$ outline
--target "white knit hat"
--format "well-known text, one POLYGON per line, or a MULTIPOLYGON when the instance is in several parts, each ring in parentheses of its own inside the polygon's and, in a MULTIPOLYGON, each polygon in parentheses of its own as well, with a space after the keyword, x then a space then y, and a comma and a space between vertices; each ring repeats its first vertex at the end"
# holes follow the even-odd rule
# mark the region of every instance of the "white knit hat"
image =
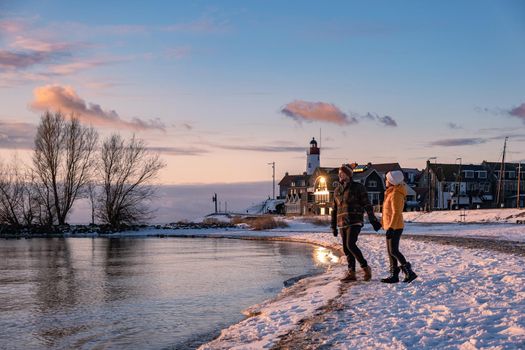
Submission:
POLYGON ((391 171, 386 174, 386 177, 387 181, 393 185, 397 185, 402 183, 404 180, 404 175, 401 171, 397 170, 393 171, 391 171))

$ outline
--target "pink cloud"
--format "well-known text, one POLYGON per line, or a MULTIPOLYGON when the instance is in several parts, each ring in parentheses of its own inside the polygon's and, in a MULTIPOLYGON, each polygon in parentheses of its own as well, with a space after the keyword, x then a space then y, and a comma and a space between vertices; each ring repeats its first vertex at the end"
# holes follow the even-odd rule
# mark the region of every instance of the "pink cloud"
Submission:
POLYGON ((144 130, 153 129, 164 130, 165 126, 159 119, 155 119, 146 121, 139 118, 134 118, 130 121, 122 120, 115 110, 104 110, 99 104, 93 103, 87 103, 81 98, 77 94, 73 88, 68 86, 50 85, 39 87, 34 90, 34 98, 29 107, 34 110, 41 111, 51 110, 52 111, 61 111, 69 115, 73 115, 80 119, 84 123, 106 127, 124 128, 134 130, 144 130))
POLYGON ((54 65, 49 68, 49 72, 53 75, 68 75, 76 73, 82 70, 84 70, 99 66, 111 64, 124 61, 120 59, 115 58, 111 59, 101 59, 87 60, 60 64, 54 65))
POLYGON ((48 40, 42 40, 33 38, 29 38, 24 36, 17 36, 11 44, 10 46, 17 49, 32 51, 45 52, 70 51, 80 46, 79 44, 75 44, 67 42, 56 41, 48 40))
POLYGON ((349 116, 343 112, 335 105, 323 102, 311 102, 299 100, 294 101, 289 103, 281 109, 281 113, 299 122, 305 121, 308 122, 318 121, 323 122, 334 123, 340 125, 356 124, 359 121, 354 117, 349 116))
POLYGON ((517 107, 510 110, 509 113, 512 116, 522 119, 523 122, 525 122, 525 103, 522 103, 521 105, 517 107))

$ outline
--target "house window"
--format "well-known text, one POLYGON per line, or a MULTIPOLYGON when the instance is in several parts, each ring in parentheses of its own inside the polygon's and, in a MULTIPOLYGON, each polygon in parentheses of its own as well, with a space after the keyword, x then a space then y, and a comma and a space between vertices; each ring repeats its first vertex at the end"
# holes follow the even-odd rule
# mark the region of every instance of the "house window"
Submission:
POLYGON ((379 203, 379 192, 368 192, 368 196, 370 201, 372 205, 378 205, 379 203))
POLYGON ((478 178, 482 179, 486 179, 487 177, 487 172, 485 171, 478 171, 478 178))
POLYGON ((373 180, 370 180, 368 183, 369 187, 376 188, 377 186, 377 181, 373 180))
POLYGON ((495 170, 494 173, 495 176, 498 180, 500 177, 500 171, 499 170, 495 170))
POLYGON ((464 172, 466 180, 468 178, 474 178, 474 171, 470 170, 467 170, 465 171, 464 172))
POLYGON ((490 191, 490 183, 484 183, 484 184, 483 188, 484 192, 489 193, 490 191))
POLYGON ((292 187, 295 187, 296 186, 295 181, 292 181, 291 184, 292 187))
POLYGON ((516 175, 515 171, 509 171, 507 172, 508 174, 508 178, 510 179, 514 179, 516 175))

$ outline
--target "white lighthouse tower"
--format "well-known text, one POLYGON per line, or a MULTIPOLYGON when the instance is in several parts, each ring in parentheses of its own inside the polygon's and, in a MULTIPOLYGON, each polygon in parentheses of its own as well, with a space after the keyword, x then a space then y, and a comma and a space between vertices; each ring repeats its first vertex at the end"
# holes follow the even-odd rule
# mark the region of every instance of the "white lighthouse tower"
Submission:
POLYGON ((310 147, 307 151, 307 164, 306 169, 307 175, 312 175, 316 168, 320 166, 320 148, 318 148, 316 139, 314 138, 313 137, 310 143, 310 147))

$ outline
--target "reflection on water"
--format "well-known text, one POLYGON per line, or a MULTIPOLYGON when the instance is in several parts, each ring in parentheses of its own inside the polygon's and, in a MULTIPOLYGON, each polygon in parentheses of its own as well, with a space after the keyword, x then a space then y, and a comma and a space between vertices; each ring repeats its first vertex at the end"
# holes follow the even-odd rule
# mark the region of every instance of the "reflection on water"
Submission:
POLYGON ((315 262, 321 265, 325 265, 338 263, 340 258, 336 255, 330 250, 326 248, 322 247, 316 247, 315 250, 314 254, 314 258, 315 262))
POLYGON ((216 335, 219 330, 242 319, 241 310, 276 294, 282 287, 282 282, 294 276, 321 271, 322 265, 337 260, 328 250, 297 243, 229 240, 225 239, 188 239, 182 238, 160 239, 104 239, 79 238, 75 239, 37 239, 0 242, 0 347, 12 349, 68 348, 193 348, 216 335))

